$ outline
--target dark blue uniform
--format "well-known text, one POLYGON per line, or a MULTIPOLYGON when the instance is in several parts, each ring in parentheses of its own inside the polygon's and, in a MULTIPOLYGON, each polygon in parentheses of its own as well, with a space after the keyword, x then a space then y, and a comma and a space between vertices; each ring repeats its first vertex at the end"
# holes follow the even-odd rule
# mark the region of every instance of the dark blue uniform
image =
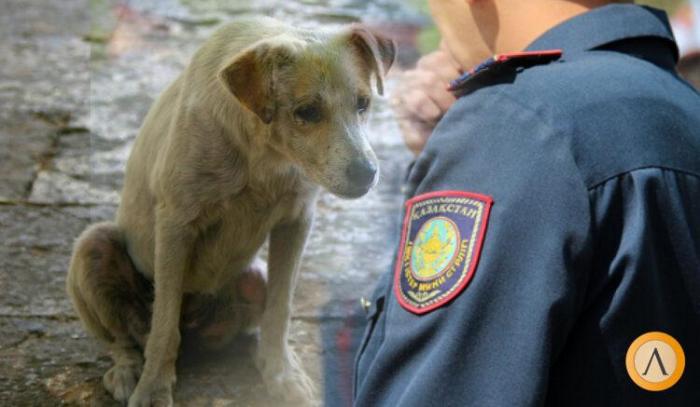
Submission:
POLYGON ((492 63, 455 86, 462 95, 441 121, 409 173, 407 203, 395 266, 378 285, 369 307, 367 331, 356 361, 355 402, 357 406, 647 406, 700 406, 700 95, 676 75, 677 50, 664 12, 633 5, 610 5, 580 15, 550 30, 532 44, 528 51, 562 49, 562 57, 548 57, 536 63, 492 63), (635 384, 633 370, 644 387, 635 384), (668 379, 675 382, 662 391, 668 379))

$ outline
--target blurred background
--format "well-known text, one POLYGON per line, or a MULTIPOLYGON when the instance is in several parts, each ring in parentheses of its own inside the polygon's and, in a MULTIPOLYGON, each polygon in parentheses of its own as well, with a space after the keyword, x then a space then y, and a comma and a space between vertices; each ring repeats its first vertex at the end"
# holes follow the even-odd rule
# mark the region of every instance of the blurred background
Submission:
MULTIPOLYGON (((421 52, 426 53, 435 49, 439 41, 439 34, 433 25, 428 24, 421 29, 418 40, 418 45, 421 52)), ((689 8, 690 3, 686 0, 646 0, 642 1, 636 1, 637 4, 641 4, 663 9, 667 11, 670 15, 674 15, 681 9, 689 8)), ((426 15, 429 15, 427 0, 409 0, 412 5, 426 15)), ((680 13, 685 14, 685 10, 680 13)))
MULTIPOLYGON (((400 75, 422 55, 435 49, 440 39, 429 18, 425 0, 0 0, 0 249, 0 404, 16 406, 115 405, 101 387, 101 377, 111 363, 104 349, 84 334, 63 289, 73 239, 91 222, 112 218, 118 203, 125 163, 143 117, 158 94, 182 71, 193 52, 217 27, 238 16, 264 14, 309 27, 338 26, 359 20, 395 38, 399 44, 399 61, 385 84, 389 95, 401 92, 400 75)), ((318 386, 320 396, 329 407, 351 405, 353 359, 367 318, 359 300, 370 295, 379 276, 388 271, 392 263, 403 198, 401 186, 405 170, 412 157, 404 145, 386 96, 376 101, 369 125, 370 139, 381 161, 380 183, 368 196, 356 201, 340 200, 328 194, 321 195, 316 221, 307 250, 294 305, 292 342, 318 386)), ((175 400, 185 406, 271 406, 246 350, 255 345, 253 338, 245 338, 227 353, 212 355, 186 354, 180 362, 175 400)), ((679 67, 685 76, 699 84, 700 14, 698 3, 679 1, 644 1, 670 12, 685 60, 679 67)))

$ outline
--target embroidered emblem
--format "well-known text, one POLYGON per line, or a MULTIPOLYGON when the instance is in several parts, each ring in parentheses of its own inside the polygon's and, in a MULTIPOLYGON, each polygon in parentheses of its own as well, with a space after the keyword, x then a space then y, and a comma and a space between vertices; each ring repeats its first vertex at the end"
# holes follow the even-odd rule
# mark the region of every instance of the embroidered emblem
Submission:
POLYGON ((440 191, 416 196, 407 202, 400 249, 396 263, 394 291, 400 304, 409 311, 418 314, 424 314, 447 303, 465 289, 473 275, 478 261, 492 202, 491 198, 480 194, 458 191, 440 191))

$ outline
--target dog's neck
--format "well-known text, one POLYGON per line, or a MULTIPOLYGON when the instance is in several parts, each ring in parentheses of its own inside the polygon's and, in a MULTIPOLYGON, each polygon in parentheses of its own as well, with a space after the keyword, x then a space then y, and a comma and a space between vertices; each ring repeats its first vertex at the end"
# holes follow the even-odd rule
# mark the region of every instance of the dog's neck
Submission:
POLYGON ((306 178, 300 168, 281 152, 272 147, 268 142, 272 137, 272 127, 256 120, 240 120, 238 128, 230 129, 227 135, 233 150, 242 157, 247 175, 247 187, 259 191, 278 190, 293 192, 298 189, 303 190, 308 189, 306 178))
MULTIPOLYGON (((252 113, 235 103, 230 103, 215 105, 211 103, 200 103, 205 96, 201 93, 199 98, 191 100, 189 112, 191 120, 202 132, 208 132, 209 145, 196 160, 198 166, 210 168, 206 173, 217 174, 222 186, 228 184, 251 189, 265 195, 275 192, 286 192, 306 191, 313 188, 299 167, 292 162, 289 157, 271 147, 268 141, 272 139, 272 126, 265 124, 252 113), (225 181, 225 177, 238 180, 238 182, 225 181)), ((209 92, 223 92, 220 87, 212 87, 209 92)))

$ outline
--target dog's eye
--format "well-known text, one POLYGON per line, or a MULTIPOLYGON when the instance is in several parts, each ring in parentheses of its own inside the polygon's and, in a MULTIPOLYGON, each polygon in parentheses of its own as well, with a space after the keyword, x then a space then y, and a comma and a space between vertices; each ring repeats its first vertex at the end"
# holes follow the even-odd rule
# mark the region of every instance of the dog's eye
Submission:
POLYGON ((305 105, 298 108, 294 111, 294 115, 301 120, 306 122, 315 123, 319 122, 321 119, 321 111, 320 107, 315 104, 308 104, 310 105, 305 105))
POLYGON ((366 112, 369 106, 370 102, 369 98, 365 96, 359 96, 357 99, 357 112, 361 114, 366 112))

